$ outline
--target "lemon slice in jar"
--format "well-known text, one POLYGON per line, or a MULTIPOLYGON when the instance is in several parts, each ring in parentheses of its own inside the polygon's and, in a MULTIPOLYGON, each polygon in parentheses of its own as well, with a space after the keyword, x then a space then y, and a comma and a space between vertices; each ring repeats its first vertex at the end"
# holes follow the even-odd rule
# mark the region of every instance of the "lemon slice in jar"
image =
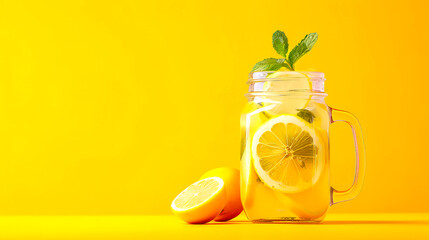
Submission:
POLYGON ((282 71, 280 72, 276 72, 268 76, 266 81, 263 86, 263 91, 272 93, 279 92, 289 92, 292 94, 287 97, 272 96, 268 96, 264 97, 261 103, 262 106, 271 106, 273 107, 269 110, 265 112, 271 116, 282 114, 291 114, 295 113, 298 109, 302 109, 306 108, 309 103, 311 99, 311 94, 303 94, 293 95, 294 93, 298 93, 304 91, 312 91, 312 82, 309 80, 311 79, 307 74, 303 72, 287 71, 282 71))
POLYGON ((268 116, 266 112, 271 107, 262 107, 261 105, 254 102, 249 102, 245 108, 242 115, 241 124, 241 132, 242 130, 241 137, 242 144, 241 149, 242 149, 241 156, 242 156, 241 163, 241 173, 242 179, 244 184, 242 185, 241 192, 242 199, 247 199, 251 201, 252 197, 248 198, 246 197, 249 189, 250 189, 258 177, 256 175, 253 170, 251 155, 251 144, 253 137, 258 129, 267 121, 269 120, 268 116))
POLYGON ((255 134, 252 143, 252 153, 255 169, 262 182, 269 187, 287 193, 299 192, 310 188, 318 179, 324 165, 324 153, 325 149, 323 140, 319 135, 316 129, 314 128, 304 120, 294 115, 281 115, 278 117, 272 118, 259 128, 255 134))

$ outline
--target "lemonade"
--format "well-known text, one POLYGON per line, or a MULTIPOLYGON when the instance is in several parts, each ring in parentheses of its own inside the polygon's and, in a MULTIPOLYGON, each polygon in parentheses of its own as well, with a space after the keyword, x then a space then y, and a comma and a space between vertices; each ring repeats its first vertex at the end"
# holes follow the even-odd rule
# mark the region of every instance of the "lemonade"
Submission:
POLYGON ((296 71, 295 66, 297 61, 312 49, 318 38, 318 33, 307 34, 289 53, 289 43, 285 33, 277 30, 272 37, 273 48, 282 58, 267 58, 255 64, 249 76, 248 102, 241 115, 241 198, 244 210, 249 220, 256 222, 286 221, 291 222, 322 222, 330 205, 352 199, 357 196, 362 186, 365 167, 365 154, 362 133, 358 119, 348 112, 328 107, 324 100, 327 95, 324 91, 324 74, 320 72, 296 71), (351 128, 355 142, 356 154, 356 165, 355 176, 352 186, 345 190, 336 190, 330 186, 329 177, 329 126, 335 122, 346 122, 351 128))
POLYGON ((246 215, 253 221, 291 221, 295 220, 304 221, 318 221, 322 220, 330 204, 329 165, 329 151, 328 132, 330 115, 329 110, 324 101, 325 94, 311 88, 314 82, 324 80, 320 78, 307 76, 318 73, 294 72, 277 72, 266 77, 259 82, 263 90, 258 92, 258 80, 253 79, 253 85, 249 94, 249 101, 241 116, 241 153, 242 187, 241 196, 246 215), (301 87, 298 91, 297 86, 301 87))

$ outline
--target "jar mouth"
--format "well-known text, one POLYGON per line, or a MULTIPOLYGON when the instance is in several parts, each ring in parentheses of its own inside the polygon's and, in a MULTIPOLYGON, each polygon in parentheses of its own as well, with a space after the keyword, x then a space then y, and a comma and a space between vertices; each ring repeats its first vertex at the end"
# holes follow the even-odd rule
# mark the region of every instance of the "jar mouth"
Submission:
POLYGON ((249 86, 249 94, 252 95, 296 95, 315 95, 324 96, 328 95, 324 91, 324 84, 325 80, 323 72, 299 71, 262 71, 260 72, 253 72, 249 74, 249 78, 247 83, 249 86))
POLYGON ((309 79, 312 81, 322 81, 322 82, 326 80, 324 77, 325 74, 323 72, 307 71, 258 71, 256 72, 251 72, 249 75, 249 79, 248 83, 256 81, 262 81, 267 80, 271 81, 278 80, 284 81, 298 79, 309 79), (275 73, 279 74, 279 75, 275 77, 270 77, 275 73))

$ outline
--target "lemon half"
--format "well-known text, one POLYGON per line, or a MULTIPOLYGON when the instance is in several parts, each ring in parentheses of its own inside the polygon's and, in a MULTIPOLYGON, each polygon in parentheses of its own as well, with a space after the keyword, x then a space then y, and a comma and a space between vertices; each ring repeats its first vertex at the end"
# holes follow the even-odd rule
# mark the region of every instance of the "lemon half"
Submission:
POLYGON ((171 205, 172 210, 175 215, 186 222, 191 223, 197 223, 199 224, 208 222, 214 219, 221 212, 225 205, 227 200, 227 195, 224 182, 220 177, 211 177, 196 182, 192 184, 179 194, 173 201, 171 205))
POLYGON ((240 197, 240 171, 234 168, 228 167, 222 167, 220 168, 212 169, 204 174, 200 179, 203 179, 211 177, 217 177, 221 178, 224 182, 227 194, 227 201, 221 213, 213 220, 218 221, 227 221, 233 219, 241 213, 243 209, 240 197))

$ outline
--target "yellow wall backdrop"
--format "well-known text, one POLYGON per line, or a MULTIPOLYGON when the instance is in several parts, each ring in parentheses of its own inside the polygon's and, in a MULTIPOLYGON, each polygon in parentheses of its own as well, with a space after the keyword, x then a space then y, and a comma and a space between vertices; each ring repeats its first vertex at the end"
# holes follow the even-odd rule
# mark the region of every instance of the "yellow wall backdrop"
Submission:
MULTIPOLYGON (((255 62, 267 57, 276 57, 271 45, 271 34, 278 29, 285 31, 293 45, 309 32, 319 32, 319 40, 311 52, 297 64, 302 69, 312 68, 326 73, 327 104, 337 108, 349 110, 360 118, 366 143, 368 165, 365 185, 360 196, 353 201, 333 206, 330 212, 429 212, 429 163, 428 152, 429 120, 427 92, 428 86, 429 24, 427 0, 391 1, 385 0, 337 1, 207 1, 193 0, 171 1, 27 1, 2 0, 0 8, 0 214, 170 214, 169 205, 173 197, 207 170, 221 166, 239 167, 239 115, 245 101, 247 75, 255 62)), ((344 187, 351 183, 353 170, 353 149, 350 129, 337 123, 332 129, 332 179, 334 186, 344 187)))

